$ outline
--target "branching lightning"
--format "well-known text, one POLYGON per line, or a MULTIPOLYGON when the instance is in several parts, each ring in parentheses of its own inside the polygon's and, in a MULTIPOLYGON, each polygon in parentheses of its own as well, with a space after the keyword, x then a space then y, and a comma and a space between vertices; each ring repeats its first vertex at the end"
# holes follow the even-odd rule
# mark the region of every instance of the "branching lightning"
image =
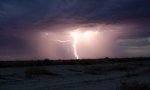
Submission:
POLYGON ((79 59, 79 56, 77 50, 77 45, 79 40, 84 40, 86 37, 88 39, 93 37, 90 36, 94 35, 93 36, 99 33, 97 32, 99 31, 88 31, 84 32, 74 31, 76 32, 72 32, 70 33, 73 39, 73 46, 72 44, 74 52, 74 57, 75 55, 76 59, 79 59), (83 39, 83 37, 84 37, 84 38, 83 39))
MULTIPOLYGON (((79 59, 79 55, 77 53, 77 49, 78 35, 80 33, 77 32, 73 32, 70 34, 73 39, 73 43, 72 44, 74 55, 76 59, 79 59)), ((53 40, 56 41, 60 43, 64 43, 71 42, 71 40, 53 40)))
MULTIPOLYGON (((77 49, 78 42, 81 40, 85 40, 85 39, 89 41, 92 41, 93 35, 94 37, 97 33, 98 35, 98 31, 90 31, 80 32, 77 30, 75 31, 69 33, 69 34, 71 38, 72 39, 66 40, 61 40, 57 39, 59 40, 52 39, 52 40, 60 43, 64 43, 71 42, 72 43, 73 53, 76 59, 79 59, 79 57, 77 49)), ((46 35, 48 35, 47 33, 46 35)))
POLYGON ((70 40, 62 41, 64 40, 54 40, 61 43, 65 43, 70 42, 70 40))

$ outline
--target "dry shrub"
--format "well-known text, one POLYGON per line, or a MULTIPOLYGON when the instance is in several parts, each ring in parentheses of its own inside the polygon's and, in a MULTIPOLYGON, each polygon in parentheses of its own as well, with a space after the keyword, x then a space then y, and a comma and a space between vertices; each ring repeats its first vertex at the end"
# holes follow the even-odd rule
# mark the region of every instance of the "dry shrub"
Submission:
POLYGON ((28 78, 32 78, 38 76, 45 75, 54 76, 59 75, 49 70, 47 70, 43 68, 35 67, 31 67, 33 68, 29 68, 25 70, 25 76, 28 78))
POLYGON ((84 73, 89 74, 95 75, 100 74, 105 74, 110 71, 112 71, 112 68, 100 66, 90 66, 92 67, 88 67, 83 70, 84 73))
POLYGON ((130 83, 126 82, 122 82, 119 88, 119 90, 150 90, 150 88, 149 84, 145 83, 140 83, 134 82, 130 83))

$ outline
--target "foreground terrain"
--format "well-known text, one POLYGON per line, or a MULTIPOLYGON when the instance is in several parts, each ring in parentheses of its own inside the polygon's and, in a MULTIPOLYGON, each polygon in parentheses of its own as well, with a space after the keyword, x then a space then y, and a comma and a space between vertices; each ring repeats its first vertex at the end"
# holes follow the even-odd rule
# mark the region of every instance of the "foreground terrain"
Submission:
POLYGON ((0 70, 0 90, 150 90, 150 60, 144 60, 140 61, 115 62, 105 62, 101 63, 85 64, 66 64, 50 65, 32 66, 32 65, 21 67, 1 67, 0 70))

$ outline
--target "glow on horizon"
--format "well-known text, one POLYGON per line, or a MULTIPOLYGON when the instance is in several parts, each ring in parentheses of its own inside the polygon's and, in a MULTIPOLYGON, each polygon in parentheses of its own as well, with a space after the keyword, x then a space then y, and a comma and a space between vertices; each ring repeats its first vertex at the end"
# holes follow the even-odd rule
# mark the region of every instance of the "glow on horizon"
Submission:
POLYGON ((93 42, 89 39, 91 39, 93 35, 94 37, 96 33, 97 35, 98 31, 86 31, 82 32, 78 30, 80 29, 76 30, 75 31, 70 33, 73 39, 73 46, 72 44, 74 52, 74 57, 75 55, 76 59, 79 59, 79 57, 77 49, 77 45, 79 40, 84 40, 82 41, 86 40, 84 39, 89 40, 89 42, 93 42))
POLYGON ((70 32, 70 37, 71 35, 72 40, 53 40, 61 43, 65 43, 73 41, 72 42, 73 53, 76 59, 79 59, 80 58, 78 54, 77 45, 79 40, 83 40, 82 43, 85 39, 88 40, 90 41, 88 42, 92 42, 90 39, 94 36, 96 35, 94 34, 98 34, 98 31, 85 31, 83 32, 82 30, 82 32, 78 30, 74 30, 76 31, 70 32))
MULTIPOLYGON (((119 29, 114 27, 115 28, 109 27, 105 28, 100 26, 96 26, 94 27, 81 27, 74 29, 65 29, 60 32, 54 31, 55 32, 50 31, 40 32, 41 37, 39 39, 39 35, 37 38, 39 42, 39 55, 42 55, 40 56, 45 57, 53 59, 85 59, 105 57, 111 57, 115 56, 118 51, 114 51, 115 50, 113 49, 117 47, 116 38, 117 36, 121 34, 122 33, 116 33, 119 32, 120 28, 119 29)), ((118 48, 116 49, 118 50, 118 48)))

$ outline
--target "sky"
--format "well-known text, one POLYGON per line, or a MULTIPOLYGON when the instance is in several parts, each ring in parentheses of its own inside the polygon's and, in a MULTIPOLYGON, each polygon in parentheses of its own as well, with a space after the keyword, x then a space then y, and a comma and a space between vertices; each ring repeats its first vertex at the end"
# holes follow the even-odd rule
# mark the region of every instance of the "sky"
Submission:
POLYGON ((91 59, 107 57, 145 57, 149 56, 150 50, 150 4, 150 0, 0 0, 0 59, 32 59, 36 58, 63 59, 91 59))

